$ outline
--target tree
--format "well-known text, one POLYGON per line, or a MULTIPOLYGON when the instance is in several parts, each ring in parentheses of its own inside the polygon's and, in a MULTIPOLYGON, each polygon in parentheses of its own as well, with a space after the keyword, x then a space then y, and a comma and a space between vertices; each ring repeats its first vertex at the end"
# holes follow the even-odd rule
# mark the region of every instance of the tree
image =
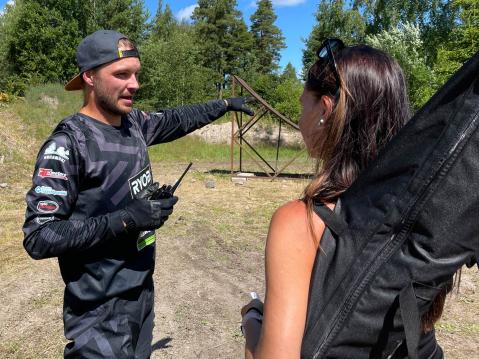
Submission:
POLYGON ((360 0, 355 2, 355 6, 361 7, 366 24, 366 33, 370 35, 392 30, 404 24, 411 24, 419 28, 423 43, 428 45, 421 50, 426 57, 428 65, 431 66, 435 62, 438 46, 443 43, 448 41, 449 32, 455 27, 456 13, 454 9, 451 5, 451 1, 445 0, 423 0, 419 1, 401 0, 360 0))
POLYGON ((284 38, 282 35, 281 31, 274 23, 278 17, 274 13, 271 0, 259 0, 257 3, 257 9, 250 18, 251 22, 251 32, 253 35, 253 51, 258 67, 259 72, 263 74, 271 73, 278 68, 278 63, 280 59, 280 50, 285 48, 284 38))
POLYGON ((165 40, 169 38, 174 30, 178 27, 177 21, 176 20, 168 3, 163 10, 163 1, 159 0, 158 5, 157 12, 153 21, 151 35, 159 39, 165 40))
POLYGON ((138 94, 138 99, 144 107, 153 110, 196 102, 201 102, 213 96, 212 75, 211 71, 203 67, 199 60, 199 47, 195 38, 193 29, 189 25, 176 23, 168 28, 169 38, 160 38, 156 36, 149 37, 143 44, 141 48, 142 64, 142 71, 140 75, 141 88, 138 94))
POLYGON ((301 106, 299 100, 304 87, 297 77, 295 67, 290 63, 288 63, 279 78, 279 83, 274 90, 275 96, 274 94, 275 101, 273 105, 278 111, 295 122, 298 121, 301 111, 301 106))
POLYGON ((78 27, 78 22, 74 19, 65 19, 63 13, 73 12, 69 5, 73 5, 72 1, 63 3, 61 7, 52 4, 48 1, 23 0, 15 2, 15 16, 12 20, 6 35, 7 60, 11 67, 12 74, 25 79, 35 79, 39 81, 64 81, 76 72, 74 60, 75 56, 75 49, 81 37, 78 27))
POLYGON ((236 8, 236 0, 199 0, 198 4, 193 13, 192 18, 197 38, 197 42, 201 47, 200 52, 203 66, 211 69, 215 74, 214 81, 220 97, 222 93, 222 89, 226 87, 228 77, 232 74, 240 74, 246 71, 251 64, 251 59, 250 54, 252 46, 252 36, 248 31, 241 14, 236 8))
POLYGON ((479 3, 475 0, 453 0, 452 5, 458 14, 458 25, 452 31, 448 42, 441 44, 438 51, 438 56, 435 70, 438 80, 438 85, 442 85, 460 66, 479 50, 479 3))
POLYGON ((298 80, 296 71, 295 67, 290 63, 292 62, 288 62, 288 63, 285 67, 282 74, 281 75, 281 80, 291 79, 296 80, 298 80))
POLYGON ((54 82, 59 81, 64 82, 78 71, 75 64, 75 55, 76 47, 83 37, 99 28, 107 28, 122 31, 134 40, 140 41, 144 37, 145 22, 147 14, 143 9, 143 0, 87 0, 83 1, 73 0, 16 0, 14 6, 7 7, 7 12, 2 18, 2 28, 0 52, 2 67, 7 73, 7 78, 0 83, 54 82))
POLYGON ((92 13, 91 23, 88 29, 90 33, 99 29, 110 29, 118 31, 126 35, 137 43, 140 43, 145 38, 146 24, 149 14, 145 9, 143 0, 88 0, 92 13))
POLYGON ((384 30, 378 34, 372 35, 366 37, 366 43, 375 48, 381 49, 396 59, 401 66, 405 74, 408 84, 408 89, 409 97, 414 109, 418 109, 429 99, 436 89, 433 85, 435 81, 434 75, 432 70, 427 64, 425 56, 422 53, 423 44, 421 39, 419 27, 412 24, 407 23, 404 25, 400 25, 393 29, 389 30, 384 30))
POLYGON ((316 52, 325 39, 331 37, 337 37, 341 39, 347 44, 361 42, 365 35, 366 25, 357 7, 346 8, 344 0, 321 0, 318 6, 316 17, 317 23, 313 28, 310 35, 306 41, 306 47, 303 51, 303 76, 309 68, 316 60, 316 52))

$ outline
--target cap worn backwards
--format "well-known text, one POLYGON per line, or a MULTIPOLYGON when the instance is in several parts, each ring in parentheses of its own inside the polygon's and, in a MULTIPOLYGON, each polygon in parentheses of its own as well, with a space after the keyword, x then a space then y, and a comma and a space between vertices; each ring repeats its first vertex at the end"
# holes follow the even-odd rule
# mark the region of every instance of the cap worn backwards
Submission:
POLYGON ((76 54, 77 64, 79 68, 79 73, 74 77, 65 85, 65 89, 68 91, 83 89, 82 73, 104 64, 108 63, 127 57, 139 57, 139 53, 136 49, 132 50, 119 50, 118 47, 119 40, 124 38, 127 39, 127 36, 112 30, 99 30, 84 38, 77 48, 76 54))

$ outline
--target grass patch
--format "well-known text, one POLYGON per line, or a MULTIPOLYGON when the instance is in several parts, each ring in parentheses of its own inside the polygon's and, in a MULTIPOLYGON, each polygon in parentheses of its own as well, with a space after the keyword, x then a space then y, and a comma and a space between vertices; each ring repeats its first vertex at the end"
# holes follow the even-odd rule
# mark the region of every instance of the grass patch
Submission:
MULTIPOLYGON (((16 124, 17 129, 13 136, 17 138, 19 144, 10 150, 9 160, 13 163, 22 163, 31 167, 35 159, 36 152, 41 144, 50 134, 60 120, 78 111, 82 103, 82 94, 78 91, 69 92, 64 90, 63 85, 59 84, 46 84, 32 87, 27 91, 25 96, 8 105, 7 109, 13 112, 17 117, 6 116, 2 121, 21 122, 16 124), (24 147, 29 144, 28 157, 14 149, 24 147)), ((192 136, 187 136, 172 142, 151 147, 149 151, 151 162, 162 161, 172 162, 181 161, 185 162, 192 161, 204 161, 229 162, 231 157, 231 145, 209 144, 192 136)), ((274 164, 276 159, 276 146, 266 145, 264 146, 255 146, 260 154, 269 162, 274 164)), ((281 148, 278 169, 287 161, 302 151, 297 148, 281 148)), ((232 118, 226 114, 216 123, 227 122, 232 118)), ((235 146, 234 156, 237 163, 239 156, 239 147, 235 146)), ((304 162, 308 160, 307 156, 304 152, 299 160, 304 162)), ((0 147, 0 153, 6 153, 9 149, 0 147)), ((244 153, 243 158, 248 161, 249 157, 244 153)), ((253 167, 258 170, 258 165, 253 167)))
MULTIPOLYGON (((229 170, 231 158, 231 146, 227 144, 209 144, 200 139, 193 136, 186 136, 172 142, 157 145, 149 148, 150 161, 155 162, 212 162, 221 163, 225 169, 229 170)), ((306 152, 299 148, 292 148, 284 147, 280 149, 277 163, 276 160, 276 147, 268 145, 255 146, 255 148, 260 154, 273 168, 280 169, 287 164, 290 160, 299 155, 299 157, 287 168, 286 172, 299 173, 310 173, 312 169, 311 160, 306 152)), ((250 149, 248 151, 256 161, 252 160, 250 155, 243 151, 243 163, 242 172, 264 172, 264 168, 272 173, 272 172, 250 149)), ((240 151, 239 146, 234 146, 234 159, 233 161, 235 170, 239 170, 239 165, 240 151)))
POLYGON ((23 121, 28 128, 28 135, 38 140, 43 140, 48 136, 60 120, 76 112, 80 109, 82 102, 82 93, 79 91, 65 91, 61 84, 47 84, 31 87, 26 93, 25 98, 17 101, 12 104, 12 109, 23 121))
POLYGON ((456 323, 449 321, 447 322, 440 322, 435 325, 436 329, 439 333, 443 332, 448 333, 459 333, 467 335, 473 335, 475 336, 479 334, 479 324, 465 323, 456 323))

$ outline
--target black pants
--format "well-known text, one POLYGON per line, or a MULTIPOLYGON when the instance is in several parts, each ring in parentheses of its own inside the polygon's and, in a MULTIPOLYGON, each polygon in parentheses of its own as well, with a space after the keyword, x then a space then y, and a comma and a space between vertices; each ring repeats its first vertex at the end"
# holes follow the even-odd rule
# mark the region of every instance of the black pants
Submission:
POLYGON ((72 341, 65 346, 64 357, 69 359, 86 358, 144 359, 150 357, 154 316, 154 295, 153 288, 148 288, 119 298, 115 298, 78 316, 66 314, 64 318, 65 330, 65 336, 72 341))

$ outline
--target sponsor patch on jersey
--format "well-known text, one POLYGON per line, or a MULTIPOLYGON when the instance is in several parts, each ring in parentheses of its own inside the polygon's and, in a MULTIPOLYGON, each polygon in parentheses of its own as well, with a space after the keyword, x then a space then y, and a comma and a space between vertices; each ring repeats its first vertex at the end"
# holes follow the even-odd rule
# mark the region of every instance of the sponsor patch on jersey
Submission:
POLYGON ((52 221, 56 218, 52 216, 48 216, 50 217, 36 217, 35 222, 41 225, 42 224, 52 221))
POLYGON ((55 160, 59 161, 63 163, 67 160, 69 160, 69 150, 66 150, 63 146, 59 146, 57 149, 57 144, 53 141, 46 149, 44 153, 44 157, 42 158, 49 160, 55 160))
POLYGON ((43 201, 39 201, 37 205, 37 208, 38 212, 43 213, 54 213, 58 211, 59 207, 58 203, 55 202, 50 200, 47 200, 43 201))
POLYGON ((144 249, 146 247, 153 244, 156 240, 156 236, 154 231, 143 231, 145 232, 140 232, 139 236, 137 240, 137 250, 140 251, 144 249))
POLYGON ((132 198, 136 198, 153 182, 152 178, 150 166, 149 165, 143 169, 138 173, 128 180, 131 194, 132 198))
POLYGON ((38 186, 35 188, 35 192, 38 193, 51 195, 66 196, 67 196, 67 191, 61 190, 56 190, 51 187, 47 186, 38 186))
POLYGON ((64 173, 60 172, 56 172, 51 169, 45 168, 40 168, 38 172, 38 176, 44 178, 50 178, 57 179, 68 180, 68 176, 64 173))

